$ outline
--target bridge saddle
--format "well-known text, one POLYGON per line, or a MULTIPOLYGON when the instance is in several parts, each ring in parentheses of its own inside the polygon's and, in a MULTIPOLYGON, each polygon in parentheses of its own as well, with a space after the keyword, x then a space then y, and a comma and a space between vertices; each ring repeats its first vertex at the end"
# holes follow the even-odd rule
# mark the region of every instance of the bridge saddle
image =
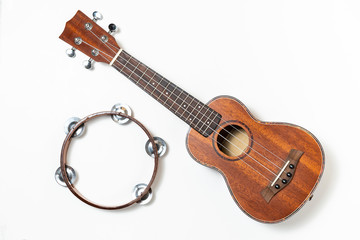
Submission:
POLYGON ((261 191, 261 194, 267 203, 269 203, 273 196, 274 196, 288 185, 292 179, 295 173, 296 168, 299 160, 303 154, 304 152, 295 149, 291 149, 287 158, 283 166, 276 177, 275 178, 266 188, 261 191))

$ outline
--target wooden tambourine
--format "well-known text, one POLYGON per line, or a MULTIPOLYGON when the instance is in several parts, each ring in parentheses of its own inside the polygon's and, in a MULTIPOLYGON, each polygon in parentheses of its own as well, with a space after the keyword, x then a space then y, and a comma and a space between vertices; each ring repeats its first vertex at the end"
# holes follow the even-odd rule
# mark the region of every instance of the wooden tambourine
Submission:
POLYGON ((63 143, 61 153, 60 162, 61 174, 64 181, 69 190, 79 199, 85 203, 89 205, 97 208, 109 210, 113 210, 125 208, 130 206, 135 203, 139 203, 151 190, 151 186, 153 183, 157 172, 159 155, 157 149, 157 145, 154 138, 145 127, 145 126, 133 117, 123 113, 119 112, 109 111, 100 112, 89 115, 82 119, 74 125, 68 133, 63 143), (123 119, 128 119, 138 125, 145 133, 149 139, 153 150, 154 163, 154 167, 151 179, 144 190, 136 198, 125 204, 114 206, 99 205, 84 197, 75 187, 71 182, 66 172, 67 164, 67 156, 69 147, 71 143, 73 137, 80 128, 84 126, 85 123, 93 119, 97 118, 102 116, 119 117, 123 119))

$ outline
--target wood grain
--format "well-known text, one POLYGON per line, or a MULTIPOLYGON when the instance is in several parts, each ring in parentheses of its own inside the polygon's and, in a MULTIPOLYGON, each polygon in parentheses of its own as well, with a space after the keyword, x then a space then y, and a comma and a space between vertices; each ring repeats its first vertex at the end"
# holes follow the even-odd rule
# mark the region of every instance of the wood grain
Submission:
POLYGON ((248 215, 254 219, 261 222, 272 223, 283 221, 301 208, 312 194, 317 184, 321 177, 324 167, 324 154, 321 146, 317 139, 308 131, 298 126, 285 123, 262 122, 254 118, 248 110, 240 101, 228 96, 221 96, 212 100, 208 105, 216 111, 220 113, 223 117, 219 125, 225 126, 227 122, 236 121, 240 122, 250 129, 252 145, 247 154, 237 159, 229 158, 218 149, 216 142, 216 136, 221 129, 218 128, 210 137, 206 138, 190 128, 187 138, 187 147, 190 154, 197 162, 208 167, 214 168, 222 174, 233 198, 240 208, 248 215), (268 204, 262 196, 261 191, 269 185, 269 180, 265 178, 273 179, 275 177, 261 165, 263 165, 272 171, 277 172, 276 167, 265 158, 270 160, 277 165, 281 165, 282 161, 275 156, 285 160, 291 149, 297 149, 304 152, 299 162, 295 173, 292 180, 289 185, 273 197, 268 204), (260 162, 261 164, 256 163, 253 158, 260 162))
POLYGON ((58 37, 69 44, 73 47, 82 52, 91 58, 98 62, 110 63, 110 62, 119 50, 120 48, 116 41, 114 37, 109 34, 103 29, 95 22, 80 11, 78 11, 73 18, 69 20, 66 24, 63 33, 58 37), (88 23, 92 24, 91 30, 87 30, 84 26, 88 23), (75 38, 81 38, 82 42, 79 44, 75 44, 75 38), (91 53, 94 49, 98 50, 99 54, 95 56, 91 53), (108 40, 104 43, 101 39, 102 36, 106 36, 108 40))

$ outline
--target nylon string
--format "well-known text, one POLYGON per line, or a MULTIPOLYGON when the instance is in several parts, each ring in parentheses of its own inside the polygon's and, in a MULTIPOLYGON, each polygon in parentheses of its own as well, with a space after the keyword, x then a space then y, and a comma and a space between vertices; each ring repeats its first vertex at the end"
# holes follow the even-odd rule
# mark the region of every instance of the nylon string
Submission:
MULTIPOLYGON (((131 54, 127 60, 120 55, 121 58, 127 62, 124 64, 117 60, 117 58, 115 62, 118 62, 119 64, 123 64, 121 70, 118 66, 114 65, 115 68, 121 72, 126 73, 122 71, 125 67, 130 71, 131 71, 131 74, 126 74, 129 79, 134 72, 139 78, 139 80, 137 80, 137 83, 141 80, 145 81, 141 78, 145 75, 150 78, 150 76, 146 74, 146 72, 149 68, 147 66, 143 65, 147 68, 140 77, 135 71, 137 68, 141 63, 142 62, 138 61, 139 63, 136 67, 130 62, 130 59, 132 58, 131 54), (126 66, 129 62, 134 67, 135 67, 132 71, 130 68, 126 66)), ((220 134, 218 135, 222 137, 236 148, 243 152, 244 153, 260 165, 271 173, 276 176, 276 174, 244 151, 239 148, 234 144, 226 138, 220 134)), ((177 87, 176 84, 174 89, 169 96, 164 95, 167 99, 164 103, 170 107, 176 102, 174 100, 170 98, 171 94, 176 90, 177 87), (169 100, 174 101, 171 106, 168 105, 166 101, 169 100)), ((260 175, 267 179, 267 180, 271 182, 272 181, 251 166, 247 162, 243 161, 242 161, 250 167, 260 175)), ((151 94, 152 94, 156 89, 160 94, 158 99, 159 99, 165 90, 165 87, 164 90, 160 93, 160 92, 156 87, 161 83, 164 78, 160 75, 162 79, 158 83, 158 84, 154 89, 151 94)), ((248 148, 252 149, 255 153, 256 152, 264 158, 275 166, 280 169, 278 166, 251 147, 248 148)), ((284 162, 284 160, 272 153, 272 152, 268 150, 259 143, 258 143, 254 140, 252 141, 256 143, 260 146, 277 157, 284 162)), ((218 128, 219 127, 223 129, 230 134, 236 138, 240 141, 244 143, 243 141, 235 136, 230 132, 223 128, 218 124, 216 124, 218 128)), ((148 82, 144 88, 145 91, 147 89, 146 88, 153 78, 157 73, 154 70, 154 74, 148 82)), ((186 109, 184 107, 183 109, 182 104, 178 106, 181 107, 184 111, 188 112, 190 117, 195 108, 191 112, 191 113, 186 109)), ((218 142, 222 147, 231 153, 235 155, 232 151, 219 142, 218 142)), ((99 53, 109 64, 110 60, 105 57, 101 54, 99 53)), ((99 52, 103 53, 112 59, 112 57, 104 52, 99 50, 99 52)), ((107 45, 105 44, 110 50, 116 54, 116 52, 107 45)), ((93 48, 95 48, 94 47, 84 41, 82 41, 86 44, 93 48)), ((194 114, 195 120, 196 118, 200 121, 202 120, 198 118, 197 117, 198 113, 196 116, 194 114)), ((235 128, 233 128, 242 134, 246 134, 242 132, 235 128)), ((201 111, 199 111, 202 115, 206 117, 201 111)), ((215 131, 215 129, 214 129, 210 126, 211 130, 215 131)), ((112 47, 113 47, 119 50, 118 48, 112 45, 112 47)), ((184 100, 190 95, 188 93, 188 95, 184 100)), ((168 84, 169 86, 170 82, 170 80, 168 84)), ((215 139, 211 137, 214 141, 215 139)), ((184 91, 181 88, 182 92, 184 91)), ((211 121, 214 123, 214 120, 211 121)), ((179 108, 175 111, 179 110, 179 108)), ((211 116, 207 116, 208 118, 211 116)), ((237 159, 241 160, 240 158, 237 159)), ((207 105, 202 105, 205 106, 207 105)))

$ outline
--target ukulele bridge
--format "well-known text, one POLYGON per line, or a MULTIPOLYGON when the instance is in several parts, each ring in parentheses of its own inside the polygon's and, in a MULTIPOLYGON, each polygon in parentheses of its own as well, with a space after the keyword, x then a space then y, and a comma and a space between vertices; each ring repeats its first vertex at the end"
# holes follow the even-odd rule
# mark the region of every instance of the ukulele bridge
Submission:
POLYGON ((267 203, 269 203, 273 196, 274 196, 288 185, 292 179, 295 173, 296 168, 299 160, 303 154, 304 152, 295 149, 291 149, 282 169, 280 170, 278 174, 275 178, 266 188, 261 191, 261 194, 267 203))

